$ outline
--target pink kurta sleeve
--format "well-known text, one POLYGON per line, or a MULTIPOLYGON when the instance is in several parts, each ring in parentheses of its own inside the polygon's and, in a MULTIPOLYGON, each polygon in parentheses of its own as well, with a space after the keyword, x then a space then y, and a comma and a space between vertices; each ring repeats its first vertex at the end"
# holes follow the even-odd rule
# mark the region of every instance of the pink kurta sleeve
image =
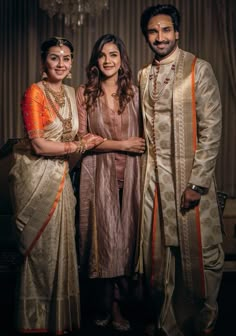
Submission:
POLYGON ((77 90, 76 95, 76 100, 78 112, 79 120, 79 130, 78 134, 81 136, 86 135, 84 134, 88 133, 87 126, 87 114, 85 102, 84 93, 84 86, 81 85, 77 90))

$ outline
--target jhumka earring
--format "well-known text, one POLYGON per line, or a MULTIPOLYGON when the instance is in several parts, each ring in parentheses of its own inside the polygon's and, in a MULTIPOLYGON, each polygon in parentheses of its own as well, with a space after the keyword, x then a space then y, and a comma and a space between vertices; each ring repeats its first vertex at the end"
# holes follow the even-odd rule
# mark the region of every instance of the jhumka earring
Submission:
POLYGON ((47 79, 48 77, 48 75, 47 74, 44 70, 41 75, 41 80, 47 79))
POLYGON ((71 79, 72 77, 72 75, 70 71, 66 77, 67 79, 71 79))

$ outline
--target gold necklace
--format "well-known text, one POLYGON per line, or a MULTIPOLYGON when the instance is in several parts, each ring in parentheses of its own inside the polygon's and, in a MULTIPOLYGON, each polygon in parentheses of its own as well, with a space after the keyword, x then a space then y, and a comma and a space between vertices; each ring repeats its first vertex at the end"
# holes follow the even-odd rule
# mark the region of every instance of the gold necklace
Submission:
POLYGON ((159 91, 158 89, 158 85, 157 81, 160 67, 159 65, 155 66, 152 66, 151 71, 151 73, 149 77, 149 83, 151 84, 150 91, 149 89, 151 98, 155 104, 158 100, 159 100, 163 93, 165 88, 170 81, 173 76, 174 76, 175 68, 175 64, 172 64, 171 68, 164 81, 160 87, 159 91))
MULTIPOLYGON (((44 88, 45 94, 50 105, 53 110, 61 122, 63 127, 62 141, 65 142, 73 140, 72 133, 71 135, 72 127, 72 110, 71 103, 66 91, 63 86, 64 95, 68 105, 69 109, 69 117, 67 118, 63 118, 60 113, 58 109, 55 105, 51 97, 51 94, 57 103, 58 103, 55 98, 51 91, 49 89, 48 85, 43 81, 44 88)), ((65 101, 64 103, 63 107, 65 105, 65 101)))
POLYGON ((62 107, 65 105, 65 92, 64 85, 61 85, 60 90, 61 91, 56 91, 51 88, 46 81, 43 81, 44 86, 45 86, 50 93, 54 98, 54 99, 59 106, 62 107))

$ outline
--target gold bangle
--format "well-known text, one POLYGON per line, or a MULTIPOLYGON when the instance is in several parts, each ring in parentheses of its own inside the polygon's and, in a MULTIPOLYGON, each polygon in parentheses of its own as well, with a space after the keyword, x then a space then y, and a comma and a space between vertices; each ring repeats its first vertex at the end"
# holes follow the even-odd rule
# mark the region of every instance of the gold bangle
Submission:
POLYGON ((65 154, 67 155, 72 153, 73 151, 71 146, 72 142, 65 142, 64 145, 65 154))
POLYGON ((72 151, 71 146, 71 142, 68 142, 68 154, 71 154, 72 151))
POLYGON ((74 144, 75 144, 77 148, 76 147, 75 153, 81 153, 81 154, 85 153, 85 152, 87 149, 87 143, 85 142, 81 139, 78 140, 80 141, 75 141, 74 144))
POLYGON ((76 141, 72 142, 76 145, 76 149, 74 153, 81 153, 81 141, 76 141))
POLYGON ((69 151, 70 147, 68 142, 65 142, 64 145, 64 151, 66 155, 70 152, 69 151))
POLYGON ((87 150, 87 143, 85 142, 81 139, 80 141, 81 145, 81 152, 82 154, 86 152, 85 151, 87 150))

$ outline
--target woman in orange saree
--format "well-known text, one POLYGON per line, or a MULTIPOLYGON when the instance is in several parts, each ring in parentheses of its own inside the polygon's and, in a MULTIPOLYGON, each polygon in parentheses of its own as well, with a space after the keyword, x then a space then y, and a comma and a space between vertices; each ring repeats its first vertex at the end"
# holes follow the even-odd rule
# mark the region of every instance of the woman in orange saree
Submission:
POLYGON ((80 298, 75 239, 75 227, 74 223, 76 202, 69 174, 69 155, 74 153, 79 155, 86 150, 102 142, 103 138, 90 135, 82 139, 76 139, 79 126, 74 89, 62 83, 62 80, 70 74, 73 55, 73 46, 69 41, 63 38, 53 37, 44 42, 41 47, 41 56, 43 71, 43 80, 33 84, 26 90, 21 104, 26 137, 17 144, 14 149, 14 164, 9 175, 9 179, 12 192, 17 236, 20 252, 24 255, 24 260, 20 268, 16 294, 16 330, 21 333, 49 333, 55 335, 61 335, 66 331, 77 330, 80 326, 80 298))

